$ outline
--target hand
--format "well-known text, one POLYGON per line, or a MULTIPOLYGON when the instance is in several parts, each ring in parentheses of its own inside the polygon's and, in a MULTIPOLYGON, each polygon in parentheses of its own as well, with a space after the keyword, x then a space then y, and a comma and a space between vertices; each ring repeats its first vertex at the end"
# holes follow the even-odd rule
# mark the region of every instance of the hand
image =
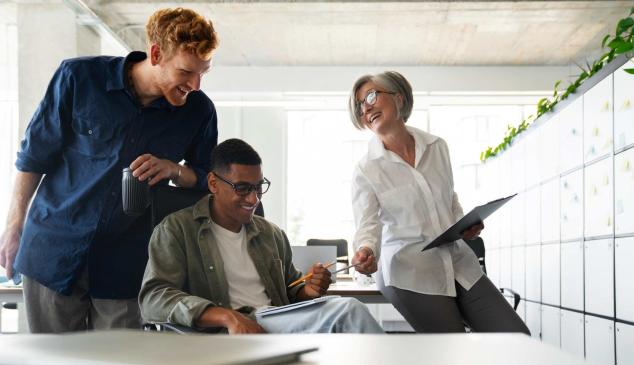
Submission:
POLYGON ((304 292, 305 295, 310 298, 316 298, 324 295, 327 291, 332 281, 330 271, 324 267, 321 263, 317 263, 319 264, 314 264, 311 268, 312 276, 310 279, 305 281, 304 292))
POLYGON ((19 247, 20 237, 20 230, 7 228, 0 238, 0 265, 6 269, 6 275, 9 280, 14 276, 13 269, 13 264, 19 247))
POLYGON ((472 240, 478 237, 483 229, 484 229, 484 225, 482 222, 471 227, 462 233, 462 238, 465 240, 472 240))
POLYGON ((368 275, 373 273, 377 271, 377 260, 373 252, 370 248, 366 247, 361 247, 355 254, 352 260, 352 264, 358 266, 355 266, 355 270, 360 273, 368 275))
POLYGON ((133 172, 133 176, 137 177, 140 181, 144 181, 150 177, 148 184, 152 186, 164 179, 176 179, 179 175, 179 165, 169 160, 164 159, 160 159, 150 154, 143 154, 136 159, 130 164, 130 168, 133 172))
POLYGON ((244 334, 265 333, 265 330, 255 321, 240 313, 236 311, 232 311, 232 313, 230 316, 229 322, 226 327, 227 327, 229 334, 244 334))

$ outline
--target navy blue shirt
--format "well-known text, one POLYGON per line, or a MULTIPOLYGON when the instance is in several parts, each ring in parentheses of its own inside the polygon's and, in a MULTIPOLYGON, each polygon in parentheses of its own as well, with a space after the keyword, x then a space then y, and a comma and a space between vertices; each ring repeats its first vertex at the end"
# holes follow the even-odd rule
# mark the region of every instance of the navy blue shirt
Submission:
POLYGON ((61 294, 70 294, 76 281, 84 268, 88 270, 91 297, 113 299, 137 297, 147 259, 147 247, 151 230, 149 213, 135 218, 124 215, 122 207, 121 188, 122 170, 139 156, 146 153, 178 163, 184 159, 197 175, 197 188, 206 189, 210 153, 217 143, 217 120, 215 108, 210 99, 201 91, 190 92, 184 106, 174 107, 161 97, 145 107, 140 106, 126 87, 126 62, 137 62, 147 58, 144 52, 132 52, 126 57, 91 57, 66 60, 58 68, 26 131, 16 162, 17 170, 44 174, 27 216, 15 265, 16 270, 61 294))

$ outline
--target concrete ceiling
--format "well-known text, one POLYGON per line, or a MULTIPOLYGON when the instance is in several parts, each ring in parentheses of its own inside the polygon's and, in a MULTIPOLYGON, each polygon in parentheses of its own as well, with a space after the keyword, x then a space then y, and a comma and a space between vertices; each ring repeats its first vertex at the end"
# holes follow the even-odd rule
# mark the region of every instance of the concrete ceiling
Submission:
POLYGON ((193 0, 182 2, 155 0, 87 0, 86 4, 117 34, 133 49, 144 49, 144 25, 150 14, 158 8, 179 6, 193 8, 213 21, 221 41, 214 60, 216 66, 373 66, 396 65, 408 66, 499 65, 565 65, 597 56, 603 36, 613 32, 618 20, 628 15, 634 1, 363 1, 206 1, 193 0))

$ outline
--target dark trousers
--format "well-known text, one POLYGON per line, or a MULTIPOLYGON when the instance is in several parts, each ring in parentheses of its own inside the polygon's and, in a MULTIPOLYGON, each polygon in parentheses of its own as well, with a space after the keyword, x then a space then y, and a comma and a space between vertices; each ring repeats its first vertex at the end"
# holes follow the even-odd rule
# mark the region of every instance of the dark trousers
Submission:
POLYGON ((465 322, 473 332, 520 332, 530 335, 530 331, 518 315, 485 274, 468 291, 456 282, 457 297, 438 295, 428 295, 384 285, 382 276, 379 271, 377 282, 380 291, 393 305, 416 331, 420 333, 434 333, 465 332, 465 322))

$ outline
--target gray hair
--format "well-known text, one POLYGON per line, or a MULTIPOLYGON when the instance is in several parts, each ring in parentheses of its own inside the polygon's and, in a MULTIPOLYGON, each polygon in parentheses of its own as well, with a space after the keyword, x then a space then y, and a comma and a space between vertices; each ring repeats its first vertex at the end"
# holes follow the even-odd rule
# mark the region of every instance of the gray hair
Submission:
POLYGON ((413 106, 413 94, 411 85, 404 76, 397 72, 393 71, 388 71, 373 75, 365 75, 356 80, 349 96, 348 110, 352 122, 355 127, 361 130, 366 127, 356 112, 357 104, 356 95, 359 89, 366 83, 371 81, 382 87, 387 91, 401 95, 403 99, 402 107, 398 111, 400 116, 406 123, 411 114, 413 106))

